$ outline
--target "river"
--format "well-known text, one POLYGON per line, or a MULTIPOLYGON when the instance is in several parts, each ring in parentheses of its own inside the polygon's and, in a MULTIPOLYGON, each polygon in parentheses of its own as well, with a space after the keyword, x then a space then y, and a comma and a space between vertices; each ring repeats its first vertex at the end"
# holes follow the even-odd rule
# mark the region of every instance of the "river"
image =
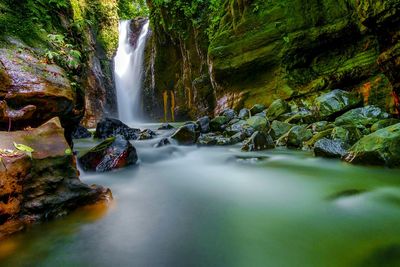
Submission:
MULTIPOLYGON (((314 158, 310 152, 279 149, 258 153, 242 153, 239 146, 206 148, 174 146, 159 148, 152 147, 157 140, 134 142, 140 158, 140 164, 120 171, 102 174, 82 173, 82 180, 90 184, 97 183, 111 188, 115 201, 108 207, 97 205, 79 210, 70 215, 52 222, 37 225, 0 243, 0 266, 230 266, 400 266, 400 171, 381 168, 372 168, 352 166, 339 161, 314 158)), ((96 142, 82 140, 76 142, 76 150, 85 151, 96 142)))

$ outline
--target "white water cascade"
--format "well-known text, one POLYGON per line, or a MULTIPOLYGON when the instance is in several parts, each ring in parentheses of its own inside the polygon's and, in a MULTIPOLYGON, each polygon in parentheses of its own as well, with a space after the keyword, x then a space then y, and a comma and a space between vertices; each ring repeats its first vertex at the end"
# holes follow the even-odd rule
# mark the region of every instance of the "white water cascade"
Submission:
POLYGON ((144 53, 149 26, 149 22, 148 21, 143 25, 135 48, 130 42, 130 27, 131 21, 128 20, 119 22, 119 46, 114 61, 114 67, 116 87, 118 106, 119 119, 126 123, 138 122, 141 117, 141 103, 140 103, 143 80, 144 53))

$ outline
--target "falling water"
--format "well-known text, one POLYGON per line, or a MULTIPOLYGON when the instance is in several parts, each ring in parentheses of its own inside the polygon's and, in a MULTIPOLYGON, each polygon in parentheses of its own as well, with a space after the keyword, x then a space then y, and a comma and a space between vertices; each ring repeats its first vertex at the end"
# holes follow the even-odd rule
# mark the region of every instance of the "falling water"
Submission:
POLYGON ((144 53, 149 25, 148 21, 143 25, 138 39, 136 45, 136 47, 131 44, 129 39, 131 21, 128 20, 124 21, 120 21, 119 28, 119 45, 115 59, 115 75, 117 96, 119 115, 119 119, 127 123, 140 121, 141 113, 141 105, 140 100, 143 81, 143 69, 144 53))

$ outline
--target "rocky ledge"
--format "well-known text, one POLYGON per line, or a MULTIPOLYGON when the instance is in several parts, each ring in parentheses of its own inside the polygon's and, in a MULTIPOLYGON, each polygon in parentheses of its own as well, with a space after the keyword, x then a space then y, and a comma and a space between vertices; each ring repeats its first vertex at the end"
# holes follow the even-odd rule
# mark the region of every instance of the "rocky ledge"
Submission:
POLYGON ((59 119, 55 118, 35 129, 29 128, 23 131, 7 132, 0 132, 0 237, 7 235, 20 230, 30 224, 61 216, 81 206, 94 203, 98 201, 108 201, 111 197, 111 190, 95 185, 89 186, 79 181, 79 173, 76 167, 76 159, 64 137, 64 130, 61 126, 59 119))

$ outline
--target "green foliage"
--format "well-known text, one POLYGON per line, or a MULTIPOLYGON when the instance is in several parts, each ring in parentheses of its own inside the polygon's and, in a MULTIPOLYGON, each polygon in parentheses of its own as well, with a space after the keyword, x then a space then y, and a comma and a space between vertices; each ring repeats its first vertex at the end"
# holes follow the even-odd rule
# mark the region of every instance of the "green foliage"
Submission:
POLYGON ((32 158, 32 154, 35 150, 32 148, 26 145, 22 144, 18 144, 14 142, 14 144, 13 142, 15 148, 20 151, 27 154, 28 156, 32 158))
POLYGON ((149 10, 146 4, 146 0, 133 0, 135 1, 129 0, 119 0, 118 3, 118 12, 120 19, 128 20, 137 17, 147 17, 149 14, 149 10))
POLYGON ((70 69, 71 70, 75 70, 79 68, 81 64, 81 60, 82 54, 78 50, 74 49, 73 45, 69 43, 66 43, 64 35, 56 34, 48 34, 48 40, 52 45, 56 51, 47 49, 45 55, 49 62, 53 63, 55 62, 62 66, 70 69))

